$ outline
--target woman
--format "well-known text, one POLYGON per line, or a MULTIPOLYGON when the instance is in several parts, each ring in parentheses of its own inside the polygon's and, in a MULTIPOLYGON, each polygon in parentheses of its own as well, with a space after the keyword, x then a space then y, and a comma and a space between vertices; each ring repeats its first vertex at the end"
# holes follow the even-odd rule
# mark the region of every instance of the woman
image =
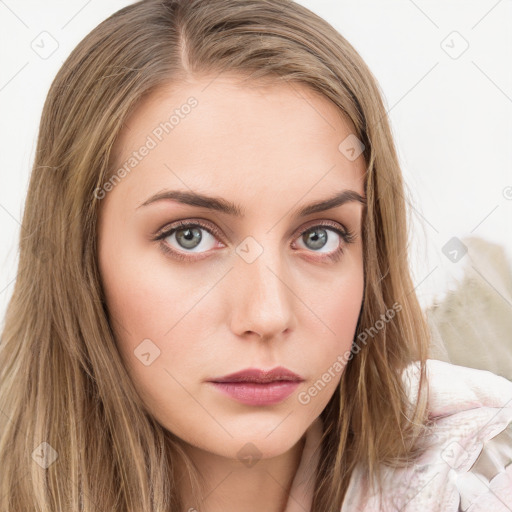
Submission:
POLYGON ((495 498, 509 507, 504 459, 487 465, 487 471, 503 470, 490 491, 473 495, 456 486, 453 476, 478 478, 474 463, 481 454, 509 455, 512 383, 493 374, 428 360, 429 334, 408 269, 406 215, 403 184, 391 133, 375 79, 351 45, 321 18, 289 0, 147 0, 123 8, 93 30, 68 57, 52 85, 43 111, 36 156, 23 217, 18 276, 1 341, 1 429, 0 446, 2 511, 221 511, 450 510, 495 498))

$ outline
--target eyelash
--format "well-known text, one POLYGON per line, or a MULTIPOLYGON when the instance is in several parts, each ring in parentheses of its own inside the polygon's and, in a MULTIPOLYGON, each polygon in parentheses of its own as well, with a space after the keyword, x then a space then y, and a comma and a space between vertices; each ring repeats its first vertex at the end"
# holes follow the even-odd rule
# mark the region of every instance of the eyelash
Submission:
MULTIPOLYGON (((160 230, 152 241, 161 241, 161 247, 164 253, 172 257, 181 261, 191 261, 203 258, 188 256, 180 252, 170 248, 163 240, 172 235, 174 232, 183 228, 201 228, 218 238, 222 238, 220 231, 215 227, 197 220, 198 221, 179 221, 164 231, 160 230)), ((326 221, 310 226, 299 233, 299 237, 310 231, 314 231, 315 228, 322 228, 326 227, 338 234, 347 245, 353 243, 357 237, 356 233, 347 229, 340 229, 337 224, 326 221)), ((341 244, 334 252, 321 257, 320 260, 327 260, 335 262, 339 261, 344 252, 341 244)))

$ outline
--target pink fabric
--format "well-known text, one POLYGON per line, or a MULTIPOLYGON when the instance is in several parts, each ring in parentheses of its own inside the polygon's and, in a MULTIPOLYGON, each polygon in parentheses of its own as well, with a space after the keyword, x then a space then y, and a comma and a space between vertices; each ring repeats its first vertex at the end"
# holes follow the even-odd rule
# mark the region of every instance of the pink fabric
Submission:
MULTIPOLYGON (((431 359, 427 363, 430 397, 430 416, 435 422, 432 432, 424 441, 429 446, 424 455, 408 468, 391 469, 382 465, 384 484, 380 492, 363 494, 363 477, 358 467, 352 476, 341 512, 399 511, 404 512, 512 512, 512 382, 491 372, 463 367, 431 359)), ((308 429, 302 459, 294 479, 285 512, 309 512, 311 508, 314 475, 318 462, 320 441, 322 429, 321 419, 317 418, 308 429)), ((414 396, 417 385, 418 365, 412 363, 403 375, 410 396, 414 396)))

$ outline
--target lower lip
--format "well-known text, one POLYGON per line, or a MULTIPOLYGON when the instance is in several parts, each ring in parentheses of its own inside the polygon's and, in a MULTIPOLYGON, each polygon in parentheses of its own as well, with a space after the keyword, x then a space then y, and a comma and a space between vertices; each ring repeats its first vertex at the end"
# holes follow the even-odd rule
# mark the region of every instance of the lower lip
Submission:
POLYGON ((297 381, 276 381, 262 384, 247 382, 227 382, 223 383, 217 382, 212 382, 217 389, 234 399, 242 403, 250 405, 270 405, 278 403, 286 399, 298 386, 301 383, 297 381))

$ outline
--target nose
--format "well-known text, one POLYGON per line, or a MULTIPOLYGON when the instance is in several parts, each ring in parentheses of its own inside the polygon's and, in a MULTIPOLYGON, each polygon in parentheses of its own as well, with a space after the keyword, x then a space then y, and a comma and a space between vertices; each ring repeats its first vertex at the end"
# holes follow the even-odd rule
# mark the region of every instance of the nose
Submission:
POLYGON ((231 331, 237 335, 246 337, 254 333, 264 339, 271 339, 285 333, 293 327, 294 316, 292 307, 294 299, 289 273, 286 269, 286 263, 280 260, 279 251, 271 252, 265 249, 261 255, 254 261, 249 263, 240 258, 235 264, 232 275, 235 280, 231 301, 231 331))

